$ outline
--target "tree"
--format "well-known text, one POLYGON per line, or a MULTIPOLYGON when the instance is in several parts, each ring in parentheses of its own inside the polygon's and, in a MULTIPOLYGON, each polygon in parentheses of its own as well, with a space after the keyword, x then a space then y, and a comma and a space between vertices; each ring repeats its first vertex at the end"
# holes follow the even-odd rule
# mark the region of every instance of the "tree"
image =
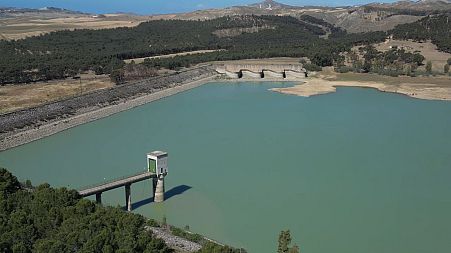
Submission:
POLYGON ((124 71, 121 69, 116 69, 111 72, 110 77, 111 81, 118 85, 122 84, 124 81, 124 71))
POLYGON ((424 68, 426 68, 426 72, 429 74, 433 73, 432 72, 432 62, 431 61, 427 61, 426 67, 424 68))
POLYGON ((444 72, 445 74, 449 72, 450 68, 450 65, 449 64, 445 64, 444 67, 444 72))
POLYGON ((291 237, 290 230, 282 230, 279 235, 279 245, 277 249, 277 253, 299 253, 299 246, 296 245, 296 244, 291 247, 290 248, 291 241, 291 237))
POLYGON ((320 53, 316 53, 311 60, 312 63, 319 66, 323 67, 328 66, 332 66, 333 64, 333 58, 330 54, 322 52, 320 53))
POLYGON ((279 235, 278 244, 278 248, 277 253, 288 253, 290 242, 291 244, 291 235, 289 230, 285 230, 287 231, 281 231, 279 235))
POLYGON ((21 188, 17 178, 5 169, 0 169, 0 220, 0 252, 124 252, 147 252, 170 253, 174 252, 161 239, 157 239, 152 233, 145 228, 146 222, 145 218, 140 215, 125 212, 120 208, 104 207, 86 199, 82 199, 76 191, 63 188, 57 189, 52 188, 47 184, 43 184, 30 190, 21 188))
POLYGON ((447 64, 450 65, 451 65, 451 59, 450 57, 447 61, 447 64))
POLYGON ((20 189, 20 184, 15 176, 13 175, 7 170, 3 168, 0 168, 0 193, 4 195, 5 196, 14 193, 20 189))
POLYGON ((291 235, 289 230, 284 230, 280 232, 278 242, 278 248, 277 253, 299 253, 299 248, 296 244, 292 247, 290 247, 290 245, 292 240, 291 235))

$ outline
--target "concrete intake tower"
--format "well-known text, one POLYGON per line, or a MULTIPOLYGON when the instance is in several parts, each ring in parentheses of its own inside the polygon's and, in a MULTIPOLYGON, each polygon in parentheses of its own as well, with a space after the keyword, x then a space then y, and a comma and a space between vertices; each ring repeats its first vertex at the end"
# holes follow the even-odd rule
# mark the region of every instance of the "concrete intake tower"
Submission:
POLYGON ((167 161, 168 155, 166 152, 159 151, 155 151, 147 154, 147 159, 148 171, 156 175, 156 177, 152 178, 153 191, 154 195, 154 202, 164 202, 164 195, 165 189, 164 182, 164 178, 168 173, 168 165, 167 161))

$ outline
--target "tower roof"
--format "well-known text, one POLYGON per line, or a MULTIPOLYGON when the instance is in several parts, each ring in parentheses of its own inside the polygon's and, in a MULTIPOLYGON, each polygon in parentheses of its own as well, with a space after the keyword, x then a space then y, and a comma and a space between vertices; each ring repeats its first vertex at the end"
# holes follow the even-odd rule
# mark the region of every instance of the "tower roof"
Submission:
POLYGON ((155 157, 163 157, 168 155, 168 153, 163 151, 153 151, 147 154, 155 157))

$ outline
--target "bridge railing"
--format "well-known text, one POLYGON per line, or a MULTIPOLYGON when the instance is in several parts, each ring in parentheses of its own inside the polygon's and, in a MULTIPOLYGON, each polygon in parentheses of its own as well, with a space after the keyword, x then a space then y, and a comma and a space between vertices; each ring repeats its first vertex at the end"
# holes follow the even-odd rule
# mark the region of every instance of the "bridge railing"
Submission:
POLYGON ((82 191, 105 185, 110 184, 114 182, 126 179, 132 177, 138 176, 148 172, 147 170, 130 175, 124 176, 117 178, 116 178, 101 182, 102 183, 93 184, 77 189, 77 191, 82 191))

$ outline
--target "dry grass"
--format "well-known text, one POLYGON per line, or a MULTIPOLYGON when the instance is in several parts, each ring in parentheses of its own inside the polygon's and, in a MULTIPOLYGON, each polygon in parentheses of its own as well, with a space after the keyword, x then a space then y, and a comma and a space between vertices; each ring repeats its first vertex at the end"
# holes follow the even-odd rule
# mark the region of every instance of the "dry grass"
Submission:
MULTIPOLYGON (((443 68, 446 63, 447 59, 451 58, 451 54, 439 51, 438 51, 436 46, 430 42, 426 42, 422 43, 410 41, 398 40, 387 40, 386 42, 380 43, 375 45, 376 49, 380 51, 388 51, 392 47, 396 46, 399 48, 403 48, 407 51, 411 52, 418 51, 426 58, 425 63, 430 60, 432 63, 432 67, 433 71, 439 72, 443 73, 443 68)), ((424 70, 424 65, 420 69, 424 70)))
POLYGON ((95 17, 87 15, 81 15, 62 17, 52 17, 46 18, 35 16, 31 16, 0 19, 0 38, 11 40, 21 39, 26 37, 39 35, 51 32, 52 31, 66 30, 83 29, 102 29, 120 27, 133 27, 138 25, 142 22, 149 20, 149 17, 141 16, 135 16, 120 14, 109 14, 104 17, 95 17))
POLYGON ((0 87, 0 113, 5 113, 36 106, 46 103, 90 92, 101 89, 112 87, 113 85, 108 76, 104 75, 100 76, 96 76, 92 74, 83 74, 79 80, 71 79, 50 81, 48 82, 38 82, 33 84, 21 85, 12 85, 0 87))

